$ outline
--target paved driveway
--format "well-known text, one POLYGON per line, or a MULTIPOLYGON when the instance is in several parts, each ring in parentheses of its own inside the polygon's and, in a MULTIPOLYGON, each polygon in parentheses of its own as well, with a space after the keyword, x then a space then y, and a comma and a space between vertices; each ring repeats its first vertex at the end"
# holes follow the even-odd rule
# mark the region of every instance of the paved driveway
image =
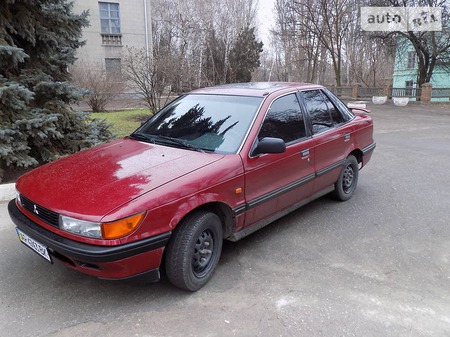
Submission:
POLYGON ((322 198, 237 243, 226 243, 218 269, 210 284, 196 293, 186 293, 171 287, 166 280, 152 285, 138 285, 121 282, 102 281, 76 273, 59 264, 51 265, 19 243, 7 215, 5 203, 0 205, 0 336, 290 336, 362 336, 366 337, 435 336, 450 336, 450 105, 414 105, 403 108, 385 105, 372 107, 376 128, 377 147, 369 165, 361 171, 358 189, 352 199, 344 203, 322 198))

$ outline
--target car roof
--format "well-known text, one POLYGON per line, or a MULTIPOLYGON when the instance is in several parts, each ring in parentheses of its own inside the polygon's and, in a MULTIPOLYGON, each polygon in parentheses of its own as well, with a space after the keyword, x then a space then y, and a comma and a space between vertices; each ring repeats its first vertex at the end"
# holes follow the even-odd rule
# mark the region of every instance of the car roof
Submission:
POLYGON ((248 83, 238 83, 221 85, 217 86, 198 89, 190 92, 190 94, 213 94, 230 95, 253 96, 261 97, 266 96, 277 91, 296 88, 298 90, 323 88, 323 86, 315 84, 295 82, 250 82, 248 83))

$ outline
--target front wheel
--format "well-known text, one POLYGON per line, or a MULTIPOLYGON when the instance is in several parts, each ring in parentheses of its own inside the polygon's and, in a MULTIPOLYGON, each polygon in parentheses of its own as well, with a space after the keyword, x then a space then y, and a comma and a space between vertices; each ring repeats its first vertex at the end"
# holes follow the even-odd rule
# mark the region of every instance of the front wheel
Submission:
POLYGON ((204 211, 200 211, 187 216, 178 226, 174 232, 170 241, 166 249, 165 261, 166 265, 166 273, 169 280, 175 286, 188 291, 196 291, 205 285, 211 278, 219 260, 222 248, 223 238, 222 224, 219 218, 216 214, 204 211))
POLYGON ((335 189, 333 194, 336 199, 341 201, 345 201, 351 198, 356 188, 358 180, 359 170, 358 161, 353 155, 349 155, 344 164, 343 168, 335 185, 335 189))

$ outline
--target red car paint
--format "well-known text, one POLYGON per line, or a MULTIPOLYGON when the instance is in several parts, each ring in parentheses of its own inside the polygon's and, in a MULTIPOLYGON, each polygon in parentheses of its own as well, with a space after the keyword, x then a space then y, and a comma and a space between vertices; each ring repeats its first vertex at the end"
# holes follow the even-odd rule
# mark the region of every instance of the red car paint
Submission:
POLYGON ((358 157, 361 167, 367 164, 375 147, 372 120, 365 114, 355 114, 352 119, 330 130, 287 145, 285 153, 252 155, 259 130, 271 105, 280 96, 312 89, 325 90, 321 86, 296 83, 278 83, 276 84, 252 84, 200 89, 193 94, 254 96, 262 97, 262 103, 237 153, 225 154, 208 152, 204 153, 127 138, 110 142, 42 166, 19 178, 16 185, 18 192, 33 205, 57 214, 93 222, 110 222, 143 212, 145 216, 139 227, 132 233, 122 238, 110 240, 86 237, 71 233, 52 225, 17 200, 9 204, 10 214, 19 229, 39 241, 51 236, 51 241, 46 242, 52 257, 83 273, 103 278, 122 279, 159 269, 165 244, 182 219, 195 210, 202 208, 220 213, 225 229, 224 237, 236 241, 299 206, 332 190, 342 169, 343 161, 352 153, 358 157), (84 245, 81 250, 90 247, 102 250, 101 256, 72 254, 71 249, 78 243, 84 245), (108 254, 108 247, 115 251, 127 246, 127 255, 117 253, 117 259, 104 257, 108 254), (150 240, 149 250, 136 244, 150 240), (160 236, 163 243, 155 246, 153 238, 160 236), (63 242, 53 248, 51 242, 63 242))

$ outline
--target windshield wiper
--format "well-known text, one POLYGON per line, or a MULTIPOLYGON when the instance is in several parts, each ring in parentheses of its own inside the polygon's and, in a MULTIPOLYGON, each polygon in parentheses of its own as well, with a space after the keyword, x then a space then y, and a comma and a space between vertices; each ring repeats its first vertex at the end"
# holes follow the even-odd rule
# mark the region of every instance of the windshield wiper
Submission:
POLYGON ((128 136, 129 137, 137 139, 146 141, 155 144, 155 141, 154 136, 141 133, 135 132, 128 136))
POLYGON ((196 151, 204 153, 205 151, 201 148, 188 143, 188 142, 184 140, 161 135, 146 134, 137 132, 133 132, 129 137, 153 143, 169 144, 173 145, 180 146, 187 149, 196 151))
POLYGON ((155 141, 160 141, 163 143, 177 145, 182 147, 188 149, 204 153, 205 151, 201 148, 193 145, 184 140, 167 136, 161 135, 151 135, 153 136, 155 141))

